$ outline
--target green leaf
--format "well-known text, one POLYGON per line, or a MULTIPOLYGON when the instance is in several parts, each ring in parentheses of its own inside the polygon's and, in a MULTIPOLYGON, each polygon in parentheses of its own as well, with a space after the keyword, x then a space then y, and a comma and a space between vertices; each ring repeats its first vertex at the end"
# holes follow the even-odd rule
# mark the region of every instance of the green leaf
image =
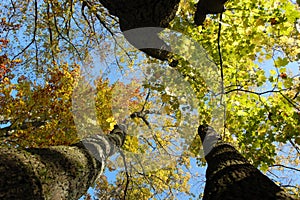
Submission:
POLYGON ((276 75, 277 72, 274 70, 270 70, 270 74, 273 76, 276 75))
POLYGON ((275 66, 277 67, 281 67, 286 66, 289 62, 287 58, 286 57, 284 58, 279 57, 275 62, 275 66))

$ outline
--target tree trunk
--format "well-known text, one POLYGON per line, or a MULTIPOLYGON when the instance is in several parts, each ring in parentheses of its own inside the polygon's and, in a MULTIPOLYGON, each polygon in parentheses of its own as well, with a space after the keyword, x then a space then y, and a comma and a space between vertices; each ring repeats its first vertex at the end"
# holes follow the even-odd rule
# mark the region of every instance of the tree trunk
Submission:
POLYGON ((225 4, 227 0, 199 0, 197 4, 196 11, 194 17, 194 22, 197 26, 202 25, 205 20, 207 14, 216 14, 224 12, 224 4, 225 4))
POLYGON ((20 149, 22 148, 0 148, 0 199, 11 200, 40 200, 44 199, 51 200, 70 199, 75 200, 80 198, 94 182, 98 176, 102 173, 106 159, 114 153, 117 147, 119 147, 123 144, 125 136, 125 131, 117 126, 115 128, 110 135, 96 135, 85 139, 81 142, 73 146, 58 146, 40 149, 36 148, 20 149))
POLYGON ((145 27, 158 27, 165 28, 169 26, 169 22, 173 20, 178 9, 179 4, 180 0, 142 0, 144 1, 138 0, 116 0, 112 1, 108 0, 99 0, 102 5, 113 15, 119 17, 121 30, 124 31, 136 28, 145 27))
POLYGON ((208 166, 206 173, 206 182, 203 200, 273 200, 278 199, 282 200, 293 199, 290 195, 286 193, 277 185, 253 166, 231 145, 223 142, 218 134, 209 126, 200 126, 197 133, 200 135, 204 148, 205 158, 207 162, 208 166))
POLYGON ((173 20, 178 9, 179 4, 180 0, 116 0, 112 1, 106 0, 99 0, 104 7, 107 8, 110 14, 117 16, 119 19, 120 28, 124 35, 127 40, 135 47, 150 56, 157 59, 170 62, 170 66, 175 67, 179 61, 172 60, 171 48, 164 41, 159 38, 158 33, 169 26, 169 23, 173 20), (149 27, 153 27, 150 30, 149 27))
MULTIPOLYGON (((120 28, 127 40, 135 47, 150 56, 163 61, 169 61, 170 66, 175 67, 178 63, 178 61, 172 59, 171 48, 162 40, 158 37, 158 33, 162 30, 158 28, 167 28, 169 24, 174 18, 179 6, 180 0, 116 0, 112 1, 106 0, 98 0, 112 15, 119 17, 120 28), (158 29, 142 29, 134 31, 136 28, 155 27, 158 29)), ((196 26, 202 25, 205 19, 207 14, 216 14, 224 11, 224 5, 227 0, 199 0, 194 17, 194 21, 196 26)))

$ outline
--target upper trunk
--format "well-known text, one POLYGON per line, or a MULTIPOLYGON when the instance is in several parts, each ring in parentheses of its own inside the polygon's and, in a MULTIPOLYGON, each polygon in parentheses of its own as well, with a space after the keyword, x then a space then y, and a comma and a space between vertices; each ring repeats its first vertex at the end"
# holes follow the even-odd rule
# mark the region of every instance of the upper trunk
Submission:
POLYGON ((124 35, 127 40, 135 47, 150 56, 163 61, 170 61, 170 65, 174 67, 177 65, 177 61, 172 60, 171 48, 164 41, 159 38, 158 34, 164 28, 168 27, 170 22, 173 20, 178 9, 179 4, 180 0, 117 0, 113 1, 103 0, 99 0, 103 6, 107 8, 110 14, 117 16, 119 19, 120 28, 124 35), (145 27, 156 27, 153 29, 145 29, 145 27))
POLYGON ((107 8, 110 13, 118 17, 120 21, 120 26, 122 31, 131 30, 129 29, 144 27, 158 27, 165 28, 169 26, 170 21, 174 18, 177 11, 180 0, 142 0, 144 1, 138 0, 116 0, 112 1, 104 0, 99 0, 103 6, 107 8))
MULTIPOLYGON (((180 0, 116 0, 112 1, 106 0, 98 0, 102 5, 107 8, 110 14, 117 16, 119 18, 120 28, 129 42, 138 49, 144 52, 148 55, 163 61, 171 61, 169 64, 173 67, 177 66, 178 61, 172 60, 171 48, 162 40, 156 35, 162 30, 158 28, 167 28, 169 24, 174 18, 179 6, 180 0), (149 29, 142 31, 135 31, 127 32, 131 30, 146 27, 157 27, 158 29, 149 30, 149 29)), ((195 25, 202 25, 205 19, 207 14, 214 14, 224 12, 224 5, 227 0, 198 0, 197 7, 194 18, 195 25)))
POLYGON ((224 10, 224 4, 225 4, 227 0, 199 0, 197 4, 196 10, 194 18, 194 21, 197 26, 202 25, 205 20, 207 14, 215 14, 222 13, 224 10))
POLYGON ((260 200, 289 199, 293 199, 290 195, 286 194, 282 189, 252 165, 231 145, 223 142, 220 137, 211 127, 205 126, 199 126, 198 132, 204 145, 205 158, 207 162, 208 166, 206 173, 206 182, 203 200, 260 200), (212 144, 210 149, 207 144, 212 144))

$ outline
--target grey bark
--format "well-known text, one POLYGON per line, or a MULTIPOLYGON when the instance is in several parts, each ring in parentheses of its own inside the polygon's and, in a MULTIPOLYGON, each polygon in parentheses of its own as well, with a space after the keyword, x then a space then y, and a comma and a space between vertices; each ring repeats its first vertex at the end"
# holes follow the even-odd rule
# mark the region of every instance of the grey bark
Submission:
POLYGON ((73 200, 78 199, 85 194, 87 190, 94 182, 103 170, 106 160, 110 156, 123 144, 125 137, 125 129, 116 126, 110 135, 97 135, 86 138, 81 142, 72 146, 57 146, 46 148, 0 148, 0 199, 11 200, 40 200, 49 199, 53 200, 68 199, 73 200), (94 151, 89 151, 93 149, 94 151))
POLYGON ((213 145, 213 147, 209 147, 209 145, 204 146, 205 158, 208 165, 206 172, 206 182, 203 200, 291 200, 295 198, 286 193, 277 185, 252 165, 231 145, 223 142, 219 134, 218 134, 210 127, 206 125, 199 126, 198 133, 203 143, 213 145))

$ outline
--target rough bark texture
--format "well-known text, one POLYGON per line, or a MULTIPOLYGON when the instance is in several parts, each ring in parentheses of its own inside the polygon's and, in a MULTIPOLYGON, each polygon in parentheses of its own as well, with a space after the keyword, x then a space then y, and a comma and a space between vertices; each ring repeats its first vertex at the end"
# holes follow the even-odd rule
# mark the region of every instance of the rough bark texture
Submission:
POLYGON ((102 164, 95 159, 86 151, 83 146, 81 148, 76 146, 71 147, 65 146, 61 146, 39 149, 26 149, 4 148, 0 148, 0 199, 11 200, 34 200, 49 199, 53 200, 62 199, 78 199, 86 192, 88 188, 94 181, 98 174, 102 164))
MULTIPOLYGON (((163 61, 167 61, 173 58, 170 53, 171 49, 165 42, 158 37, 158 33, 163 30, 162 28, 168 27, 171 20, 173 20, 177 11, 180 0, 116 0, 112 1, 106 0, 99 0, 103 6, 107 8, 110 14, 117 16, 119 18, 120 28, 124 34, 126 39, 134 46, 148 55, 163 61), (134 29, 141 28, 145 27, 156 27, 156 29, 146 29, 142 30, 134 31, 134 29)), ((171 66, 176 66, 177 62, 170 63, 171 66)))
POLYGON ((216 139, 216 132, 211 127, 205 126, 199 126, 198 133, 205 144, 205 138, 214 135, 214 142, 209 142, 214 145, 211 149, 204 148, 205 156, 208 166, 206 173, 206 182, 203 200, 272 200, 295 199, 285 193, 282 189, 248 162, 234 147, 229 144, 223 142, 220 137, 216 139))
POLYGON ((63 199, 70 200, 76 200, 86 193, 87 189, 93 184, 95 180, 101 173, 105 164, 106 159, 114 153, 117 147, 120 147, 124 141, 126 132, 124 128, 116 126, 109 136, 103 135, 97 135, 86 138, 81 142, 72 146, 58 146, 46 148, 31 148, 25 149, 17 148, 0 148, 0 199, 7 200, 59 200, 63 199), (98 152, 90 152, 86 148, 96 150, 98 152))

